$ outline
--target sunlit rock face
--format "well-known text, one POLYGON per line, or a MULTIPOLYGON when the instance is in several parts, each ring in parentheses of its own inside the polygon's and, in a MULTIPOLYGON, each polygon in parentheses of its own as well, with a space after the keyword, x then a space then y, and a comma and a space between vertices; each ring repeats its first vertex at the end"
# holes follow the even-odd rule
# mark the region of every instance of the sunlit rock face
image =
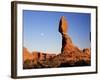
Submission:
POLYGON ((27 48, 23 48, 23 61, 28 60, 26 59, 32 60, 33 58, 33 57, 27 48))
POLYGON ((68 24, 65 17, 63 16, 62 16, 59 23, 59 31, 61 34, 64 33, 62 34, 67 33, 68 29, 68 24))

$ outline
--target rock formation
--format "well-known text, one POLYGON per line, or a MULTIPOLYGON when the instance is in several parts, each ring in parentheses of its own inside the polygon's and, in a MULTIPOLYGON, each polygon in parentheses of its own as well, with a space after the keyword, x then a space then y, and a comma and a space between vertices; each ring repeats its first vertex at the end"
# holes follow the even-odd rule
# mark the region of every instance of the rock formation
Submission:
POLYGON ((62 16, 60 20, 59 27, 59 32, 61 33, 62 37, 62 44, 61 53, 57 54, 59 55, 47 53, 35 52, 29 53, 26 48, 25 48, 23 52, 24 52, 24 60, 23 64, 24 64, 23 68, 25 69, 40 68, 47 68, 60 67, 79 66, 90 66, 91 64, 91 53, 90 55, 91 51, 90 48, 86 48, 82 50, 81 50, 73 44, 72 40, 68 34, 68 23, 64 16, 62 16))
POLYGON ((55 64, 55 67, 59 66, 60 67, 75 66, 83 66, 90 65, 90 49, 88 48, 81 50, 73 44, 72 40, 68 34, 68 23, 64 16, 62 16, 60 20, 59 27, 59 32, 61 33, 62 37, 62 43, 61 54, 58 54, 53 60, 55 64))
POLYGON ((32 60, 33 58, 32 54, 31 54, 27 48, 23 48, 23 61, 28 60, 26 59, 32 60))
POLYGON ((55 55, 56 57, 56 54, 52 53, 44 53, 35 51, 31 52, 29 52, 27 48, 23 48, 23 68, 26 69, 39 68, 44 67, 48 67, 47 63, 50 62, 51 58, 52 60, 55 55))
POLYGON ((64 16, 62 16, 59 23, 59 31, 62 35, 63 32, 63 34, 67 32, 68 32, 68 24, 64 16))
POLYGON ((71 39, 67 32, 68 32, 68 23, 64 16, 62 16, 60 21, 59 28, 59 32, 61 33, 62 37, 62 46, 61 53, 69 53, 73 51, 77 51, 82 52, 75 46, 73 45, 75 44, 73 44, 71 39))

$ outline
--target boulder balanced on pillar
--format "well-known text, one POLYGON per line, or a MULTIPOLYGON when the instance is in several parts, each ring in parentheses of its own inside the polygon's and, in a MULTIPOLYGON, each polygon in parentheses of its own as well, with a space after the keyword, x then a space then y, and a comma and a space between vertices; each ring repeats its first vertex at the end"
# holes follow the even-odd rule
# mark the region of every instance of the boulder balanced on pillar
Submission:
POLYGON ((81 52, 80 49, 75 46, 74 45, 72 42, 72 40, 68 34, 68 23, 65 17, 63 15, 60 20, 59 27, 59 32, 61 33, 62 37, 62 44, 61 53, 63 53, 67 54, 72 52, 75 51, 81 52))

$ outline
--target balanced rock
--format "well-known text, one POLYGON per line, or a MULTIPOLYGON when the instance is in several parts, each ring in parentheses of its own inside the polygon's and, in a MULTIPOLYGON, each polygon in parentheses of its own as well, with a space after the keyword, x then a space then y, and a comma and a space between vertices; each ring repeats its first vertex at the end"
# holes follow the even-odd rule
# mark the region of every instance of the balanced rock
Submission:
POLYGON ((64 16, 62 16, 60 20, 59 29, 60 34, 61 32, 62 38, 62 46, 61 53, 69 53, 73 51, 79 51, 80 53, 80 50, 75 46, 74 45, 72 42, 72 40, 68 34, 67 31, 68 33, 68 23, 64 16))
POLYGON ((62 35, 62 33, 66 33, 68 29, 68 24, 64 16, 62 16, 60 20, 59 27, 59 31, 62 35))
POLYGON ((72 40, 68 34, 68 23, 63 15, 60 20, 59 29, 60 34, 61 32, 62 38, 62 44, 61 53, 59 54, 55 57, 54 57, 53 61, 55 61, 52 63, 55 63, 55 67, 56 67, 59 66, 57 67, 71 66, 81 66, 82 64, 82 66, 86 65, 90 65, 90 49, 87 48, 83 50, 81 50, 73 44, 72 40))

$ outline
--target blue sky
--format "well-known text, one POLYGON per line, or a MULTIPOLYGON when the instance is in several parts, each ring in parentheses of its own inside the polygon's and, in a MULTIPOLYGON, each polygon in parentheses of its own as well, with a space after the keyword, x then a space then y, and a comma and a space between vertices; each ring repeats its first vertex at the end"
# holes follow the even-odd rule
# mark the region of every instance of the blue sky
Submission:
POLYGON ((61 35, 58 30, 59 24, 59 23, 61 16, 65 16, 65 17, 68 22, 68 33, 70 37, 71 37, 74 44, 81 49, 86 48, 90 48, 90 42, 89 38, 90 34, 89 35, 91 23, 90 22, 91 15, 88 13, 76 13, 72 12, 74 13, 68 12, 55 12, 39 11, 23 10, 23 46, 27 48, 31 51, 38 51, 52 53, 60 53, 62 44, 62 39, 61 35))

